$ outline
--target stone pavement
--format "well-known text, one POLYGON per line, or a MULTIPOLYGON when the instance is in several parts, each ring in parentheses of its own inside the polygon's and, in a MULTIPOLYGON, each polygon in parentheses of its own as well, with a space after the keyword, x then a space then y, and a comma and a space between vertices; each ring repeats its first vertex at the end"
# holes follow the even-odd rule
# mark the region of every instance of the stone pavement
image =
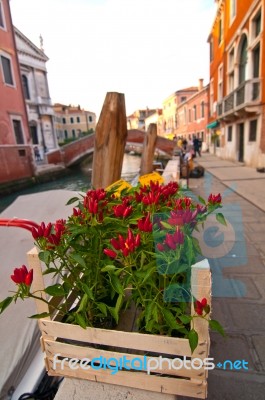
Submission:
MULTIPOLYGON (((241 369, 236 370, 221 366, 209 372, 208 385, 208 400, 260 400, 265 399, 265 245, 265 174, 259 173, 254 169, 233 162, 222 160, 212 155, 204 154, 195 161, 206 168, 205 178, 190 180, 190 188, 192 192, 205 198, 210 193, 222 193, 224 206, 222 211, 227 220, 227 228, 219 227, 218 232, 214 220, 205 225, 203 249, 209 259, 211 267, 213 282, 213 292, 212 319, 216 319, 224 326, 227 336, 224 340, 218 333, 211 333, 211 347, 210 356, 214 358, 215 364, 224 363, 225 360, 245 360, 248 364, 246 370, 241 363, 241 369)), ((184 400, 184 396, 177 399, 184 400)))

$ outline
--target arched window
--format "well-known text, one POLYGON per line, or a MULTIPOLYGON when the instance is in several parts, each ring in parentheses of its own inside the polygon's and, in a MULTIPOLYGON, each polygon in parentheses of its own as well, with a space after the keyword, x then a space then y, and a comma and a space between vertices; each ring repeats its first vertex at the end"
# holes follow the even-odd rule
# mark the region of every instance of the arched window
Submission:
POLYGON ((245 81, 246 79, 246 75, 247 57, 247 38, 245 35, 241 43, 241 48, 239 60, 239 84, 245 81))
POLYGON ((28 83, 28 79, 27 79, 26 75, 22 75, 22 83, 23 91, 25 99, 29 100, 30 98, 28 83))

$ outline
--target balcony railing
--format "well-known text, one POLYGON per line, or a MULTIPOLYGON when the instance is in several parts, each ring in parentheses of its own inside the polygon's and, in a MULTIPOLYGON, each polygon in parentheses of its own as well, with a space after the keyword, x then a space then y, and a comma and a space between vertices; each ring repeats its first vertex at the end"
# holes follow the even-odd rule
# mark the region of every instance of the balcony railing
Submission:
POLYGON ((260 99, 260 78, 255 78, 253 79, 242 82, 234 91, 232 91, 229 95, 225 97, 219 102, 217 104, 217 113, 219 117, 225 116, 233 113, 249 105, 257 103, 260 99))

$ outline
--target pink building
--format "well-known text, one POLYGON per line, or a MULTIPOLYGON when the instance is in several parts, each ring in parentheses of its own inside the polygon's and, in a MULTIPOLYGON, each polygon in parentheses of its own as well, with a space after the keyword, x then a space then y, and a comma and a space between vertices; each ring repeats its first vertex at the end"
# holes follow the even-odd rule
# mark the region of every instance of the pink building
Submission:
POLYGON ((176 123, 177 127, 175 132, 176 136, 185 137, 187 140, 196 137, 201 139, 204 144, 204 148, 207 147, 206 143, 208 144, 207 132, 208 116, 209 111, 208 108, 208 97, 209 85, 203 87, 203 80, 200 80, 199 83, 198 92, 189 97, 187 100, 179 104, 177 108, 177 119, 176 123))
POLYGON ((0 144, 1 162, 0 183, 11 181, 17 179, 22 179, 32 176, 33 167, 32 162, 32 153, 30 145, 30 138, 26 108, 23 93, 19 65, 9 4, 9 0, 0 0, 0 144))

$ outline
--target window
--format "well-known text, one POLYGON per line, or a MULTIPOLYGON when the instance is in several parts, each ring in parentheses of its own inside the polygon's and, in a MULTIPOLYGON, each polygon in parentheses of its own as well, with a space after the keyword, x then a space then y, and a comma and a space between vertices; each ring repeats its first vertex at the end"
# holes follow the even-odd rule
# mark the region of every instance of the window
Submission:
POLYGON ((258 78, 260 74, 259 75, 260 65, 260 44, 259 44, 254 48, 253 53, 253 78, 258 78))
POLYGON ((189 109, 188 112, 188 122, 191 122, 191 109, 189 109))
POLYGON ((30 132, 32 140, 32 143, 36 145, 39 144, 37 130, 37 126, 35 125, 31 125, 30 128, 30 132))
POLYGON ((70 119, 71 124, 72 123, 74 123, 74 118, 72 116, 70 119))
POLYGON ((66 119, 64 118, 62 118, 63 124, 66 124, 66 119))
POLYGON ((260 33, 261 31, 261 9, 255 17, 253 21, 253 33, 255 39, 260 33))
POLYGON ((227 141, 231 142, 232 140, 232 126, 228 126, 228 128, 227 141))
POLYGON ((231 23, 234 19, 236 14, 236 0, 230 0, 230 25, 231 23))
POLYGON ((4 15, 2 2, 0 0, 0 27, 4 29, 5 29, 5 24, 4 15))
POLYGON ((194 112, 194 119, 196 122, 197 118, 197 109, 196 105, 193 106, 194 112))
POLYGON ((215 80, 211 79, 210 86, 210 114, 213 115, 214 111, 214 87, 213 83, 214 85, 214 81, 215 80))
POLYGON ((72 135, 75 139, 76 135, 75 130, 73 128, 72 133, 72 135))
POLYGON ((229 52, 228 57, 228 93, 231 93, 234 89, 234 48, 229 52))
POLYGON ((205 116, 205 104, 203 100, 201 103, 201 118, 204 118, 205 116))
POLYGON ((245 81, 246 79, 246 75, 247 57, 247 47, 248 45, 246 36, 244 35, 241 45, 240 57, 239 62, 239 84, 245 81))
POLYGON ((256 141, 257 131, 257 120, 253 120, 251 121, 250 122, 249 139, 249 141, 256 141))
POLYGON ((214 55, 213 46, 213 38, 211 38, 210 41, 210 62, 213 61, 213 53, 214 55))
POLYGON ((218 92, 217 97, 218 95, 218 101, 220 101, 223 97, 223 66, 221 65, 218 69, 218 92))
POLYGON ((80 123, 80 117, 77 117, 77 123, 80 123))
POLYGON ((16 140, 17 144, 24 144, 23 132, 22 131, 21 121, 17 119, 13 119, 12 121, 13 123, 13 127, 16 140))
POLYGON ((93 120, 92 116, 89 116, 89 122, 92 122, 93 120))
POLYGON ((22 85, 24 96, 25 99, 29 100, 30 98, 28 83, 28 79, 27 79, 26 75, 22 75, 22 85))
POLYGON ((11 59, 2 55, 1 56, 1 61, 3 73, 4 81, 6 84, 14 86, 14 83, 12 74, 11 63, 11 59))
POLYGON ((68 131, 66 130, 64 130, 64 136, 66 140, 68 137, 68 131))
POLYGON ((180 100, 181 102, 181 103, 186 101, 187 99, 187 97, 186 96, 182 96, 180 100))
POLYGON ((218 40, 218 44, 220 45, 223 39, 223 15, 221 15, 219 21, 219 25, 218 40))

